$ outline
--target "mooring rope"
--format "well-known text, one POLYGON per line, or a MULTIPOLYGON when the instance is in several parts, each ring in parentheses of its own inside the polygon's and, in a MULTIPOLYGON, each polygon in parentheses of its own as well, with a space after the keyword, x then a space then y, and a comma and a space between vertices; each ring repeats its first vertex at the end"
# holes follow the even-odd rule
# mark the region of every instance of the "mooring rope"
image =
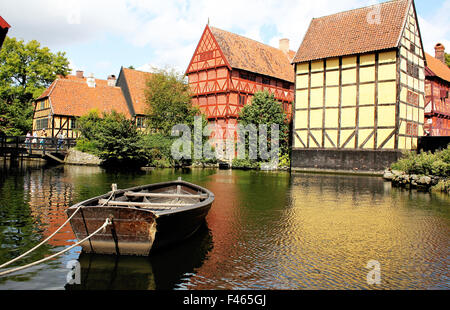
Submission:
POLYGON ((111 224, 111 222, 110 218, 107 218, 102 226, 101 226, 95 231, 91 234, 82 240, 63 250, 59 252, 45 258, 26 265, 24 266, 19 267, 10 269, 2 272, 0 272, 0 276, 1 276, 18 271, 25 269, 44 262, 62 254, 66 252, 84 242, 92 237, 102 230, 106 229, 107 226, 111 224))
MULTIPOLYGON (((1 269, 24 257, 25 256, 34 251, 48 241, 66 225, 72 218, 83 206, 81 204, 64 223, 53 233, 40 243, 31 249, 17 257, 1 265, 0 264, 0 269, 1 269)), ((109 197, 101 206, 101 207, 108 203, 114 195, 117 190, 117 186, 116 184, 112 184, 112 191, 109 197)), ((4 274, 0 273, 0 276, 4 274)))

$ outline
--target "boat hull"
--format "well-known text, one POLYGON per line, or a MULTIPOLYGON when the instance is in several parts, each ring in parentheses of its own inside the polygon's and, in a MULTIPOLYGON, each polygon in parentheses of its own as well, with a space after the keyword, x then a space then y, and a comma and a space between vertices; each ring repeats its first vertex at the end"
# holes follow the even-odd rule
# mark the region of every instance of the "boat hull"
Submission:
POLYGON ((105 229, 81 244, 82 250, 87 253, 147 256, 152 251, 186 239, 195 233, 205 220, 215 196, 210 192, 193 184, 181 181, 176 182, 162 183, 124 190, 120 192, 136 190, 159 188, 164 189, 165 186, 184 186, 193 191, 205 191, 209 198, 190 207, 183 207, 176 210, 171 210, 160 212, 155 212, 147 209, 135 207, 107 206, 99 206, 97 202, 102 198, 108 198, 108 194, 94 198, 70 207, 66 212, 69 217, 81 206, 70 222, 75 235, 78 240, 84 239, 100 227, 108 217, 112 222, 105 229))

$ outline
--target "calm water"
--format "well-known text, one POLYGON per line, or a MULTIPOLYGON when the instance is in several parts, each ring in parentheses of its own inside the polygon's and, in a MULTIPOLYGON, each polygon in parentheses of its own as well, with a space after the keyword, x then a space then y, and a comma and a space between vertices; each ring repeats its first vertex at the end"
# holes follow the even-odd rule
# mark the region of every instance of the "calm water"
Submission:
MULTIPOLYGON (((51 261, 0 279, 0 289, 301 289, 449 289, 450 198, 444 196, 394 189, 380 178, 371 177, 295 174, 280 172, 230 171, 207 169, 179 170, 165 169, 136 173, 108 173, 97 167, 43 167, 27 165, 17 168, 0 168, 0 264, 22 253, 56 230, 66 219, 64 210, 72 204, 108 191, 113 182, 121 188, 175 179, 179 176, 186 180, 208 188, 215 193, 216 198, 204 228, 185 243, 157 252, 151 257, 121 257, 83 254, 79 246, 51 261), (77 259, 81 265, 81 285, 66 285, 67 263, 77 259), (381 284, 375 286, 367 284, 367 262, 377 259, 381 268, 381 284)), ((69 224, 46 246, 15 265, 23 265, 61 250, 76 241, 69 224)))

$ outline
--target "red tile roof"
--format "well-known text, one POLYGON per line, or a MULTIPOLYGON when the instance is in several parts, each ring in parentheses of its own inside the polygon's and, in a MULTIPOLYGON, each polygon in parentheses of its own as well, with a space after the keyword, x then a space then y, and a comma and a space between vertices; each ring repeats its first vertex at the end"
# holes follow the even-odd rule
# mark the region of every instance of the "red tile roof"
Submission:
POLYGON ((427 75, 433 76, 433 75, 438 77, 448 82, 450 82, 450 68, 439 60, 427 53, 425 53, 427 64, 427 75))
POLYGON ((89 87, 86 82, 86 78, 78 78, 74 76, 66 76, 68 77, 56 79, 44 92, 37 100, 40 100, 48 97, 50 101, 53 113, 54 115, 80 116, 87 114, 91 109, 96 109, 101 113, 115 111, 124 114, 127 118, 131 118, 129 110, 122 92, 121 88, 117 87, 107 86, 107 80, 96 79, 96 87, 89 87))
POLYGON ((333 57, 357 54, 367 52, 393 48, 397 47, 402 34, 403 28, 411 2, 411 0, 395 0, 379 4, 379 7, 375 6, 371 6, 343 12, 323 17, 312 19, 308 30, 293 60, 294 63, 302 62, 333 57), (379 9, 380 16, 379 23, 373 22, 369 22, 374 12, 379 9))
POLYGON ((127 68, 122 68, 125 80, 127 84, 131 99, 134 110, 137 115, 142 115, 146 114, 146 108, 147 110, 145 91, 149 77, 152 75, 151 73, 127 68))
POLYGON ((3 28, 9 28, 11 27, 0 15, 0 27, 3 28))
POLYGON ((294 83, 294 69, 290 62, 294 53, 293 50, 287 55, 281 50, 245 37, 226 31, 213 27, 209 27, 224 55, 231 67, 273 77, 294 83))

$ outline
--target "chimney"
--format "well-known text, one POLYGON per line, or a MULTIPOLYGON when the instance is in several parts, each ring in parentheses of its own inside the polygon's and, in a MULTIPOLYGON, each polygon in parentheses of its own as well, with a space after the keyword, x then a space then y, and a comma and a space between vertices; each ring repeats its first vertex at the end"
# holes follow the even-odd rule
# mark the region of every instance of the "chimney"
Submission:
POLYGON ((87 83, 88 87, 95 88, 96 86, 96 85, 95 79, 93 73, 91 73, 87 79, 87 83))
POLYGON ((84 72, 80 70, 77 70, 76 73, 76 77, 79 78, 84 78, 84 72))
POLYGON ((279 49, 283 51, 284 53, 288 54, 289 50, 289 39, 285 38, 279 40, 279 49))
POLYGON ((108 86, 113 87, 116 85, 116 79, 115 75, 109 75, 107 79, 107 82, 108 86))
POLYGON ((435 58, 439 60, 443 63, 445 64, 445 48, 443 44, 439 43, 438 42, 435 46, 435 58))

